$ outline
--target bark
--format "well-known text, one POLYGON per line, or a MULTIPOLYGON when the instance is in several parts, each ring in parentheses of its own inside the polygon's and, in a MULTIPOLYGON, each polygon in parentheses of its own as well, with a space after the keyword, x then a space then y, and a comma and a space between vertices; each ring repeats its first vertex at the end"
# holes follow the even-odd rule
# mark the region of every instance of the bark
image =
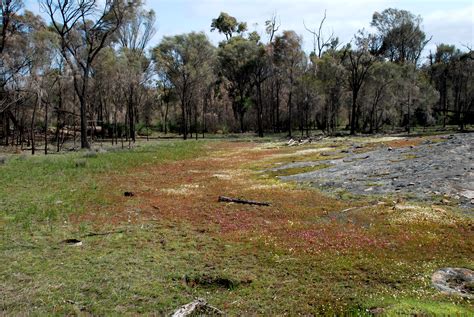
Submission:
POLYGON ((261 84, 259 83, 257 83, 257 109, 258 133, 259 137, 263 137, 263 105, 261 88, 261 84))
POLYGON ((292 87, 290 87, 290 90, 288 100, 288 135, 291 139, 292 135, 292 87))
POLYGON ((234 198, 223 196, 219 196, 218 201, 221 202, 230 202, 242 204, 256 205, 261 206, 270 206, 270 203, 264 202, 260 202, 251 200, 247 200, 234 198))
POLYGON ((30 130, 31 148, 31 152, 33 156, 35 153, 35 132, 34 125, 36 117, 36 112, 38 107, 39 108, 41 101, 41 97, 39 93, 37 93, 37 100, 34 106, 31 122, 30 130))

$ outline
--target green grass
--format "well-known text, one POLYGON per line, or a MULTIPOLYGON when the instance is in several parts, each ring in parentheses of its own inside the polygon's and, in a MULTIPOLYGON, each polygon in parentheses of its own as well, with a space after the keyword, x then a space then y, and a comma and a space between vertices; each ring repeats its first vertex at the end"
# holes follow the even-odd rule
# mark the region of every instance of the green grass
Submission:
POLYGON ((103 205, 111 203, 104 198, 103 192, 120 191, 119 184, 108 183, 104 175, 110 176, 116 174, 120 175, 135 167, 189 158, 204 154, 203 146, 205 142, 190 141, 188 143, 177 141, 142 145, 132 150, 119 150, 92 155, 88 152, 31 157, 17 156, 12 156, 5 165, 0 166, 1 181, 0 186, 0 222, 8 225, 14 223, 27 228, 38 222, 47 222, 63 220, 72 213, 84 213, 84 207, 96 204, 103 205))
POLYGON ((456 304, 457 303, 442 303, 434 301, 417 301, 410 299, 404 299, 392 304, 388 304, 384 312, 385 316, 405 316, 410 315, 412 316, 417 315, 440 316, 471 316, 474 312, 471 310, 456 304))
POLYGON ((413 261, 402 261, 398 258, 384 258, 381 254, 353 252, 346 254, 329 253, 317 256, 297 256, 283 249, 266 246, 263 242, 227 242, 182 223, 163 222, 154 224, 123 226, 124 232, 102 236, 83 237, 85 232, 73 227, 39 228, 33 233, 6 237, 0 249, 4 260, 0 264, 1 309, 10 314, 62 315, 84 313, 99 315, 122 314, 169 314, 175 308, 196 298, 203 298, 231 315, 276 314, 351 314, 364 315, 371 307, 381 307, 392 314, 428 313, 432 315, 444 312, 470 314, 468 301, 443 297, 429 286, 429 274, 438 264, 423 265, 423 256, 413 261), (80 238, 84 244, 79 247, 63 245, 60 241, 69 237, 80 238), (205 283, 188 283, 203 278, 205 283), (214 282, 220 279, 231 283, 214 282))
MULTIPOLYGON (((410 225, 396 226, 375 215, 370 219, 376 224, 365 231, 368 237, 398 237, 407 232, 416 239, 405 242, 392 241, 392 247, 343 251, 327 249, 320 253, 295 252, 272 238, 272 232, 247 234, 238 238, 224 237, 215 223, 202 228, 185 221, 159 218, 155 221, 120 225, 68 222, 68 216, 90 211, 91 206, 106 206, 114 203, 106 198, 110 192, 121 194, 123 188, 113 180, 114 175, 127 177, 133 168, 210 155, 205 142, 187 142, 175 141, 142 146, 132 151, 114 151, 93 155, 82 153, 10 159, 6 165, 0 166, 0 235, 0 314, 27 315, 168 315, 177 307, 200 297, 231 315, 370 315, 370 309, 381 308, 386 315, 430 314, 473 315, 473 301, 441 295, 430 286, 430 276, 438 267, 451 266, 473 267, 472 242, 463 240, 463 232, 468 233, 466 227, 459 226, 464 232, 448 226, 410 225), (70 237, 82 240, 83 246, 70 246, 60 242, 70 237), (113 232, 105 235, 88 236, 92 232, 98 233, 113 232)), ((322 217, 311 213, 299 225, 303 228, 322 217)), ((302 170, 289 170, 281 173, 294 173, 302 170)), ((336 242, 339 237, 328 237, 336 242)), ((276 179, 263 179, 268 182, 276 179)))

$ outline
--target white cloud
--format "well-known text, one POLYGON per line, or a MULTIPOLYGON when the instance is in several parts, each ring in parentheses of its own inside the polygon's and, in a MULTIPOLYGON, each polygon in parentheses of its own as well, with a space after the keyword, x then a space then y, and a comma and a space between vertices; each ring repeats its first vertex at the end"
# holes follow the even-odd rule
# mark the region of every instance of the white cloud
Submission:
MULTIPOLYGON (((155 45, 163 35, 171 35, 193 31, 203 31, 207 33, 212 41, 216 44, 225 37, 210 31, 211 20, 219 15, 221 11, 227 12, 242 21, 246 21, 250 29, 264 33, 264 23, 275 11, 280 18, 282 24, 280 30, 293 30, 304 37, 305 49, 309 51, 312 46, 312 38, 303 25, 303 19, 309 27, 316 29, 327 9, 327 19, 323 29, 325 34, 335 33, 342 42, 349 42, 358 29, 370 27, 373 11, 381 11, 390 7, 407 10, 423 17, 424 30, 428 36, 434 36, 428 48, 433 49, 436 44, 445 43, 457 45, 466 44, 474 45, 474 5, 472 0, 360 0, 356 1, 344 0, 217 0, 147 0, 147 6, 154 9, 157 13, 158 27, 158 33, 153 42, 155 45)), ((38 12, 38 0, 25 0, 26 8, 38 12)))
POLYGON ((425 32, 433 36, 432 45, 444 43, 452 44, 459 46, 462 44, 474 44, 474 5, 470 5, 465 7, 447 10, 436 10, 428 14, 424 18, 425 32))

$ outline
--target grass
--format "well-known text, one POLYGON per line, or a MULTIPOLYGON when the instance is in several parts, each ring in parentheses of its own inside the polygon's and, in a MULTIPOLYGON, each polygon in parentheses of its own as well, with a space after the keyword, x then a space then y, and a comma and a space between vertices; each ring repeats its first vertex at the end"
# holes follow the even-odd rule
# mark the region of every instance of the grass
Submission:
POLYGON ((427 302, 410 300, 403 300, 394 303, 388 306, 384 312, 387 316, 414 315, 446 316, 468 316, 473 314, 472 310, 467 309, 458 305, 452 304, 441 303, 434 301, 425 301, 427 302))
POLYGON ((86 206, 97 205, 106 205, 111 203, 102 193, 106 191, 120 192, 120 184, 112 184, 108 181, 117 175, 123 175, 128 169, 139 166, 156 164, 181 159, 191 158, 203 151, 203 142, 194 142, 187 144, 180 142, 164 142, 159 145, 143 145, 131 151, 117 151, 102 153, 92 156, 88 152, 69 154, 32 157, 27 158, 20 156, 10 159, 7 164, 0 166, 1 177, 0 190, 0 221, 7 224, 16 223, 24 227, 28 227, 37 222, 64 220, 72 213, 84 213, 86 206))
MULTIPOLYGON (((1 215, 0 312, 10 315, 66 315, 83 314, 104 315, 169 314, 177 307, 200 297, 231 315, 371 315, 375 308, 387 315, 412 314, 473 314, 473 301, 439 294, 430 284, 431 273, 446 266, 474 267, 472 222, 449 212, 449 222, 430 218, 411 218, 412 213, 396 209, 390 204, 379 205, 370 198, 348 196, 343 200, 325 195, 311 188, 282 184, 274 178, 258 178, 258 171, 289 159, 305 159, 315 153, 295 155, 301 148, 290 149, 270 144, 237 141, 165 142, 131 150, 86 155, 82 153, 23 159, 11 158, 0 170, 2 181, 0 189, 1 215), (217 203, 217 195, 225 195, 272 202, 271 208, 217 203), (83 242, 83 246, 69 246, 60 241, 75 237, 83 242), (123 197, 123 191, 134 191, 135 197, 123 197)), ((299 173, 301 169, 289 169, 278 173, 299 173)))

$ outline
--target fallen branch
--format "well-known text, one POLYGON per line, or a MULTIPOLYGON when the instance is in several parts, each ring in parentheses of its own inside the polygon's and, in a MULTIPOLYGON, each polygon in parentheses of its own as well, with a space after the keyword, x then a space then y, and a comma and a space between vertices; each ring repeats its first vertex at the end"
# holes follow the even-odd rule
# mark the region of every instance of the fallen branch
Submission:
POLYGON ((87 237, 98 236, 102 236, 114 234, 123 233, 126 231, 124 230, 120 230, 116 231, 112 231, 99 233, 93 232, 87 234, 81 237, 87 237))
POLYGON ((199 316, 206 316, 225 315, 222 311, 214 307, 209 305, 205 300, 201 299, 197 299, 197 300, 182 306, 173 313, 172 317, 176 317, 199 316))
POLYGON ((236 203, 253 205, 264 206, 270 206, 270 203, 264 202, 260 202, 256 201, 239 199, 222 196, 219 196, 218 201, 221 202, 231 202, 236 203))

